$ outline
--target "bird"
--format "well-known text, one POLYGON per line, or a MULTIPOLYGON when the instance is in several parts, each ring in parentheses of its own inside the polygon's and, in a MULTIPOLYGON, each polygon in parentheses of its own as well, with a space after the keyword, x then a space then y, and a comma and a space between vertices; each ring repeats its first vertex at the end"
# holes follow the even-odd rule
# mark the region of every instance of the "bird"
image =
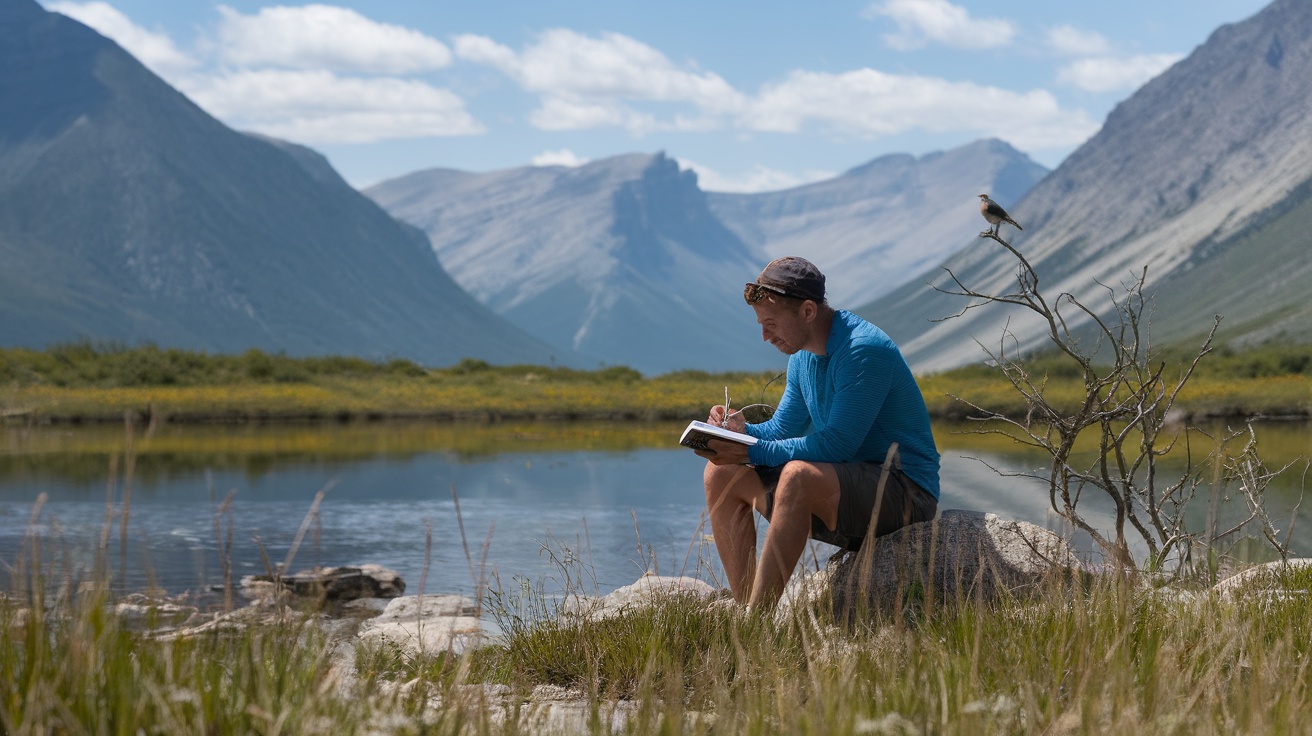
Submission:
POLYGON ((1014 226, 1019 230, 1024 230, 1003 208, 990 198, 988 194, 980 194, 980 211, 983 217, 992 225, 991 233, 995 236, 999 233, 1001 223, 1005 222, 1014 226))

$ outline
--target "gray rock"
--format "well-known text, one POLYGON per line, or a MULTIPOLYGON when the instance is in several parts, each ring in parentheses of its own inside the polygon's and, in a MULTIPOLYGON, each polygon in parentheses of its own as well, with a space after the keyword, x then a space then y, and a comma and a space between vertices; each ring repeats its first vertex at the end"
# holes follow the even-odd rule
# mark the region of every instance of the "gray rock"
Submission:
POLYGON ((380 615, 364 622, 360 627, 358 637, 366 642, 395 644, 408 654, 452 652, 459 653, 470 647, 480 645, 485 637, 475 602, 471 599, 456 595, 424 595, 394 598, 380 615))
POLYGON ((1236 597, 1256 591, 1287 593, 1306 595, 1308 591, 1285 591, 1281 580, 1282 574, 1286 574, 1312 565, 1312 558, 1293 558, 1288 560, 1271 562, 1249 568, 1219 582, 1212 589, 1221 596, 1236 597))
POLYGON ((1027 522, 1005 520, 991 513, 946 509, 935 521, 915 524, 876 540, 861 552, 833 559, 828 569, 814 577, 800 598, 831 592, 835 612, 842 618, 862 609, 897 611, 900 607, 950 604, 966 600, 993 600, 1004 594, 1024 594, 1035 590, 1056 573, 1068 574, 1084 568, 1064 539, 1052 532, 1027 522))
POLYGON ((316 568, 282 576, 280 580, 268 575, 253 575, 243 577, 241 581, 243 592, 263 596, 280 582, 283 589, 297 596, 320 599, 327 601, 343 601, 364 598, 396 598, 404 593, 406 583, 395 571, 375 564, 366 564, 358 566, 316 568))
POLYGON ((183 626, 199 617, 199 609, 195 606, 183 604, 170 600, 153 598, 139 593, 133 593, 116 602, 113 607, 120 624, 130 629, 139 630, 183 626))
POLYGON ((702 580, 686 576, 672 577, 646 573, 633 584, 619 588, 603 597, 571 596, 562 605, 562 612, 598 619, 605 619, 638 607, 650 605, 655 602, 683 596, 689 596, 705 600, 717 595, 717 589, 702 580))

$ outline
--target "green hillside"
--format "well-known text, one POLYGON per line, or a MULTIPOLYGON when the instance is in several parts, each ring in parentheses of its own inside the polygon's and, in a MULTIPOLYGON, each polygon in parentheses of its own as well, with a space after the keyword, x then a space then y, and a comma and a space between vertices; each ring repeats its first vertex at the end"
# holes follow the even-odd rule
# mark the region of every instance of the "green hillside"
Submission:
POLYGON ((1308 297, 1308 285, 1312 283, 1312 185, 1304 185, 1300 196, 1289 197, 1295 203, 1273 214, 1219 248, 1200 247, 1199 256, 1176 275, 1158 285, 1152 324, 1154 335, 1181 338, 1207 328, 1214 313, 1224 317, 1218 338, 1236 347, 1273 341, 1303 343, 1312 342, 1312 301, 1308 297))

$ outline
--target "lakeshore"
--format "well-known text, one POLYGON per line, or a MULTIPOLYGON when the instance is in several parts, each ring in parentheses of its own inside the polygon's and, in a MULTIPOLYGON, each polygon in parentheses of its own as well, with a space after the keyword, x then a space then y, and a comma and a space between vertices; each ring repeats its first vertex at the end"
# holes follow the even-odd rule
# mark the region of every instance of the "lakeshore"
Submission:
MULTIPOLYGON (((534 367, 509 367, 466 374, 432 371, 417 375, 367 376, 335 375, 274 382, 245 379, 193 385, 56 385, 40 382, 0 385, 0 420, 11 422, 122 422, 126 416, 142 421, 196 423, 418 419, 441 421, 593 420, 650 421, 702 419, 712 404, 722 403, 726 386, 735 405, 778 402, 783 382, 776 374, 705 374, 693 372, 646 378, 630 371, 564 372, 534 367)), ((1255 377, 1195 377, 1184 387, 1172 411, 1184 420, 1251 418, 1312 418, 1312 377, 1299 374, 1255 377)), ((1024 415, 1026 408, 1012 385, 999 376, 972 371, 931 375, 917 378, 932 419, 960 419, 982 415, 981 408, 1007 415, 1024 415)), ((1073 377, 1058 377, 1048 380, 1045 393, 1054 405, 1073 408, 1083 396, 1083 385, 1073 377)))
MULTIPOLYGON (((1183 730, 1201 733, 1291 731, 1312 716, 1312 689, 1306 675, 1309 610, 1306 575, 1294 576, 1269 593, 1242 599, 1218 597, 1189 579, 1168 585, 1108 578, 1085 585, 1055 585, 1034 599, 906 609, 843 627, 820 611, 777 622, 682 598, 599 622, 558 616, 562 591, 540 584, 546 574, 526 565, 568 563, 555 579, 629 584, 640 569, 600 572, 559 546, 553 559, 535 544, 504 558, 500 595, 472 597, 507 635, 466 651, 407 652, 385 639, 345 646, 333 623, 291 606, 251 607, 260 620, 171 640, 146 634, 125 611, 156 621, 168 616, 170 601, 140 601, 113 584, 123 553, 134 554, 140 538, 169 541, 154 560, 203 558, 207 571, 263 569, 259 556, 288 557, 316 488, 341 478, 316 512, 294 568, 328 553, 326 540, 357 539, 349 549, 410 561, 409 584, 452 593, 437 567, 455 579, 477 564, 486 530, 497 547, 586 514, 589 524, 578 531, 599 556, 629 561, 634 550, 666 543, 674 572, 713 566, 714 551, 687 543, 700 509, 698 462, 672 444, 681 425, 721 399, 727 383, 736 401, 778 400, 771 374, 642 376, 618 368, 596 373, 470 366, 460 372, 399 368, 383 375, 303 374, 280 381, 240 377, 176 384, 100 385, 9 380, 4 400, 47 396, 5 421, 10 470, 50 495, 43 522, 6 564, 24 572, 0 600, 0 725, 8 732, 95 731, 98 723, 129 732, 475 734, 538 732, 544 711, 562 703, 577 716, 563 733, 1058 733, 1183 730), (70 576, 63 562, 34 567, 31 545, 57 552, 79 525, 109 537, 109 578, 70 576), (474 562, 466 559, 448 478, 457 486, 474 562), (688 492, 681 514, 665 533, 655 514, 669 514, 675 492, 688 492), (119 529, 139 529, 158 512, 176 514, 124 542, 119 529), (369 537, 356 538, 366 511, 379 523, 369 537), (262 551, 246 550, 249 529, 261 529, 262 551), (614 472, 598 472, 596 454, 617 460, 614 472), (510 512, 538 526, 511 527, 510 512), (74 502, 85 504, 84 523, 75 523, 74 502), (433 534, 433 568, 428 568, 427 534, 433 534), (223 499, 228 487, 242 487, 232 504, 223 499), (270 485, 284 471, 288 491, 270 485)), ((1198 377, 1191 389, 1216 379, 1220 408, 1281 394, 1295 416, 1307 378, 1299 374, 1238 380, 1198 377)), ((973 424, 936 421, 935 432, 950 472, 965 454, 988 458, 1018 451, 1005 436, 971 434, 973 424)), ((1307 423, 1262 422, 1263 448, 1277 465, 1308 453, 1307 423)), ((928 398, 1004 396, 1008 384, 967 374, 921 379, 928 398)), ((1008 495, 984 496, 984 483, 1013 484, 987 472, 963 477, 955 506, 1000 508, 1008 495)), ((30 496, 7 516, 19 528, 32 512, 30 496)), ((1183 412, 1215 412, 1202 402, 1183 412)))

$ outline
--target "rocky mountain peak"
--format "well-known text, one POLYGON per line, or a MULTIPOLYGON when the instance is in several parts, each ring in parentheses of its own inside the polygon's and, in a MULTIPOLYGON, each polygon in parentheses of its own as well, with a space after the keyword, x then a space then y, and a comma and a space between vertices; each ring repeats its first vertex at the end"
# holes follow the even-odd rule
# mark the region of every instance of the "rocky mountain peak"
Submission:
MULTIPOLYGON (((1114 109, 1102 129, 1008 211, 1027 227, 1011 241, 1025 252, 1052 293, 1071 292, 1097 310, 1110 307, 1103 284, 1118 284, 1147 267, 1149 292, 1169 293, 1187 282, 1196 267, 1221 256, 1241 239, 1303 205, 1312 173, 1312 37, 1312 4, 1303 0, 1277 0, 1250 19, 1219 28, 1189 56, 1150 81, 1114 109)), ((1010 315, 1006 310, 974 310, 962 318, 930 326, 927 320, 957 312, 961 305, 924 287, 910 287, 871 306, 867 313, 907 315, 886 328, 905 337, 903 350, 924 369, 946 367, 983 357, 972 341, 992 342, 1010 315)), ((986 290, 1003 289, 1014 275, 1009 264, 985 245, 973 244, 953 256, 946 264, 966 282, 986 290)), ((1252 290, 1255 286, 1225 283, 1225 273, 1215 273, 1211 284, 1194 284, 1192 299, 1180 307, 1207 311, 1201 320, 1224 311, 1222 297, 1234 289, 1252 290)), ((1023 346, 1042 344, 1041 326, 1011 323, 1023 346)), ((1233 310, 1233 316, 1259 314, 1261 307, 1250 305, 1233 310)), ((1287 286, 1270 291, 1282 303, 1287 286)), ((1247 261, 1253 264, 1266 256, 1250 251, 1247 261)))
POLYGON ((892 290, 946 258, 964 243, 978 216, 976 195, 986 190, 1005 206, 1011 204, 1045 175, 1048 171, 1003 141, 987 140, 917 157, 906 154, 884 155, 833 178, 781 191, 756 194, 711 194, 711 208, 736 234, 770 258, 793 254, 810 258, 827 273, 831 299, 839 306, 855 307, 892 290))

